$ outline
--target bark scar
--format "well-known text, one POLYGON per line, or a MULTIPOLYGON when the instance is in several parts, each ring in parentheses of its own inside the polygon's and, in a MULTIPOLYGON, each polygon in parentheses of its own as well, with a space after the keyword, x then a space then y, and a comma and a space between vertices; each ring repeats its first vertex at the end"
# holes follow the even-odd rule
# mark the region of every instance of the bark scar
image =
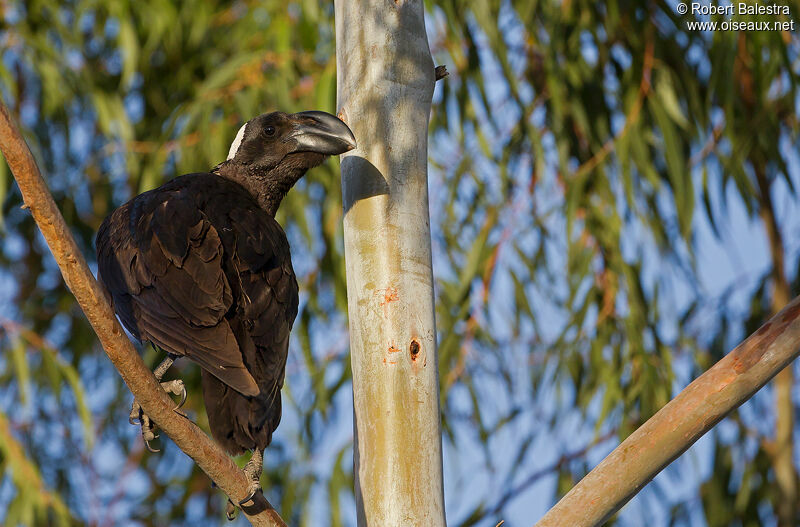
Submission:
POLYGON ((340 120, 346 124, 347 124, 347 120, 348 118, 346 110, 343 106, 339 111, 337 115, 337 116, 340 120))
POLYGON ((392 302, 399 300, 399 296, 397 288, 391 287, 391 286, 384 289, 379 289, 377 292, 382 295, 382 300, 379 304, 383 309, 384 314, 384 318, 388 318, 388 305, 392 302))
POLYGON ((748 339, 731 352, 733 356, 733 369, 738 374, 746 372, 760 361, 770 346, 777 338, 800 314, 800 301, 788 306, 778 315, 766 323, 748 339))

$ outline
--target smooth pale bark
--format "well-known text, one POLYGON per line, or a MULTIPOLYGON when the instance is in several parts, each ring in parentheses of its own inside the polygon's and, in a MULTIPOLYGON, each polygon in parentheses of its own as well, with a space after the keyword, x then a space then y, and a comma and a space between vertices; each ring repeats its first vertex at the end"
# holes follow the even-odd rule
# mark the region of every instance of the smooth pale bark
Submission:
POLYGON ((535 527, 586 527, 600 525, 623 506, 656 475, 731 411, 747 400, 800 354, 800 297, 797 297, 756 332, 688 386, 643 425, 635 431, 574 487, 537 523, 535 527))
MULTIPOLYGON (((102 289, 92 274, 65 221, 48 190, 33 156, 4 104, 0 101, 0 148, 17 182, 26 206, 39 227, 60 269, 65 281, 93 328, 106 353, 144 410, 173 441, 185 453, 232 499, 239 501, 248 495, 249 478, 218 445, 192 422, 174 411, 175 405, 146 366, 123 331, 102 289)), ((262 494, 258 493, 251 503, 242 509, 253 526, 275 527, 286 525, 262 494)), ((117 418, 127 421, 127 411, 121 411, 117 418)))
POLYGON ((341 168, 344 209, 344 230, 354 398, 355 434, 354 455, 358 522, 359 526, 444 526, 440 417, 427 182, 427 150, 428 122, 434 85, 434 69, 425 31, 423 4, 420 0, 336 0, 335 5, 339 115, 353 130, 359 147, 342 157, 341 168))

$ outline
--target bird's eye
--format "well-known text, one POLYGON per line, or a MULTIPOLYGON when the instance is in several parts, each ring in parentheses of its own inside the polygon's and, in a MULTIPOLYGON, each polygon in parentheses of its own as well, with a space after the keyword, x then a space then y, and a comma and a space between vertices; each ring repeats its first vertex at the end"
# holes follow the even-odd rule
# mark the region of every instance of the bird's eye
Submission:
POLYGON ((272 126, 267 126, 264 131, 264 133, 268 136, 273 136, 275 133, 275 128, 272 126))

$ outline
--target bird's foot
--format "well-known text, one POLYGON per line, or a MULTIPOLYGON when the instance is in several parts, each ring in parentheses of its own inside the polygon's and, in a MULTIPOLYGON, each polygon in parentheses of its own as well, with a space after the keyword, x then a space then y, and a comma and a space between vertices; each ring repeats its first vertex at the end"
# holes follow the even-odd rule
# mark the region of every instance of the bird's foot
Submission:
POLYGON ((168 393, 181 396, 181 400, 173 410, 178 411, 185 403, 187 399, 188 395, 183 381, 179 379, 174 380, 160 383, 162 388, 168 393))
POLYGON ((129 416, 129 422, 133 425, 139 424, 141 427, 141 435, 148 451, 155 454, 161 450, 155 449, 150 445, 150 442, 159 436, 155 433, 155 424, 143 410, 139 403, 134 399, 129 416))
POLYGON ((226 514, 227 521, 232 521, 235 519, 236 515, 236 507, 232 500, 228 498, 225 515, 226 514))
MULTIPOLYGON (((254 499, 257 493, 261 491, 260 480, 263 468, 263 451, 256 449, 243 470, 250 481, 248 488, 248 493, 246 497, 238 502, 238 506, 242 507, 249 502, 254 499)), ((236 506, 229 497, 226 509, 226 516, 230 522, 235 518, 236 506)))
POLYGON ((239 507, 243 506, 254 498, 259 491, 261 491, 260 482, 257 480, 252 482, 248 488, 248 495, 243 499, 239 501, 239 507))
POLYGON ((260 480, 263 469, 263 451, 256 449, 253 453, 250 459, 243 469, 244 472, 250 481, 248 488, 248 495, 243 499, 239 501, 239 505, 242 506, 254 498, 257 492, 261 491, 260 480))
MULTIPOLYGON (((151 447, 150 442, 159 437, 155 432, 155 424, 143 410, 141 406, 135 398, 129 415, 129 422, 134 425, 139 424, 141 427, 142 438, 149 452, 156 453, 161 450, 151 447)), ((161 383, 161 387, 168 393, 181 396, 181 400, 174 409, 177 412, 184 404, 187 398, 187 392, 184 384, 182 380, 178 379, 161 383)))
MULTIPOLYGON (((238 506, 241 507, 253 499, 261 489, 259 481, 253 481, 248 488, 248 496, 238 502, 238 506)), ((229 497, 226 507, 226 517, 229 521, 233 521, 235 519, 237 506, 229 497)))

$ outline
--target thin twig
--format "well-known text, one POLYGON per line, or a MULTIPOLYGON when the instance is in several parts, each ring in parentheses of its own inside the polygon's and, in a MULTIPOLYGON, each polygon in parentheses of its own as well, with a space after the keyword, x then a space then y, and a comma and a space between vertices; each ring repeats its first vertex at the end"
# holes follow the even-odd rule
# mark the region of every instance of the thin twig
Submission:
POLYGON ((720 123, 712 129, 711 135, 709 137, 701 150, 691 157, 689 161, 689 167, 693 167, 704 160, 716 149, 724 129, 724 123, 720 123))

